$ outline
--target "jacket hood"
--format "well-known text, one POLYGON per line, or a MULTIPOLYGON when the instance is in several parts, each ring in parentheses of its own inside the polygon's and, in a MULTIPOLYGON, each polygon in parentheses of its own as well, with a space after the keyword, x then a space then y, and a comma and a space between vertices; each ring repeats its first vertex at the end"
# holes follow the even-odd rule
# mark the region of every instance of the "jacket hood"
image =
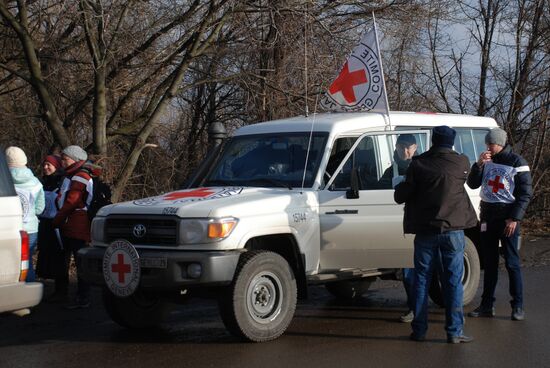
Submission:
POLYGON ((87 162, 85 161, 78 161, 69 166, 65 169, 66 176, 70 176, 74 175, 77 171, 79 171, 82 166, 87 162))
POLYGON ((87 161, 82 167, 82 169, 87 170, 91 177, 97 177, 101 176, 102 172, 102 167, 93 163, 89 161, 87 161))
POLYGON ((38 183, 39 183, 39 181, 34 175, 30 169, 25 167, 26 168, 11 168, 9 169, 11 173, 14 183, 14 184, 18 185, 29 184, 34 185, 38 183))

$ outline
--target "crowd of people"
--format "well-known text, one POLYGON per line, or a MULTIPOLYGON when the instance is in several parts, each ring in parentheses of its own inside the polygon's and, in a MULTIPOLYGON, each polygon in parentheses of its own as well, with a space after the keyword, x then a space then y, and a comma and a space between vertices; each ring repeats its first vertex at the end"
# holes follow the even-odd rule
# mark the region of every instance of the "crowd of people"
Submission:
POLYGON ((64 148, 61 152, 48 155, 42 161, 43 176, 40 181, 27 166, 27 156, 21 148, 13 146, 7 148, 5 152, 7 161, 15 186, 16 191, 21 201, 23 212, 23 228, 29 235, 29 248, 31 261, 26 281, 31 282, 38 278, 55 280, 55 292, 45 297, 45 302, 66 304, 66 308, 87 308, 90 304, 90 287, 80 276, 76 253, 90 242, 90 219, 88 213, 93 195, 93 177, 98 177, 101 173, 101 168, 90 161, 85 150, 75 144, 64 148), (75 259, 77 274, 77 296, 73 299, 69 299, 69 279, 71 256, 75 259), (32 261, 37 250, 38 254, 35 267, 32 261))

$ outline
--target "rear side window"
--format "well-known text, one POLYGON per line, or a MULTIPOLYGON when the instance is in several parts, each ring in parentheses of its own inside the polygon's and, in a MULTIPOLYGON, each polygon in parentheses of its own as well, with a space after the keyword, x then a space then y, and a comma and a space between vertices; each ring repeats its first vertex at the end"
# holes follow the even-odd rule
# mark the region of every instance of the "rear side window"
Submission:
POLYGON ((11 176, 5 158, 3 150, 0 153, 0 197, 15 196, 16 194, 11 176))
POLYGON ((479 156, 486 148, 484 140, 485 136, 489 130, 487 129, 456 128, 457 135, 456 135, 454 148, 457 152, 465 154, 469 159, 471 165, 475 162, 479 156))

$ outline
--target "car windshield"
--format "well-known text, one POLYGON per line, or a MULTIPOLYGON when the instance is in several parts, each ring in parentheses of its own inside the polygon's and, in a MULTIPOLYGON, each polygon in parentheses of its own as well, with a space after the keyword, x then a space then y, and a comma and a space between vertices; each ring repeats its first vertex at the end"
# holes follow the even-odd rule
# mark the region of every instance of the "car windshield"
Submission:
POLYGON ((328 133, 315 133, 311 135, 311 145, 310 141, 310 132, 293 132, 293 133, 238 136, 231 139, 222 152, 218 161, 214 164, 213 169, 203 182, 204 186, 232 185, 239 186, 278 187, 294 188, 292 187, 301 187, 304 176, 304 167, 308 167, 305 175, 304 187, 312 187, 325 147, 328 133), (307 155, 308 145, 310 145, 309 155, 307 155))

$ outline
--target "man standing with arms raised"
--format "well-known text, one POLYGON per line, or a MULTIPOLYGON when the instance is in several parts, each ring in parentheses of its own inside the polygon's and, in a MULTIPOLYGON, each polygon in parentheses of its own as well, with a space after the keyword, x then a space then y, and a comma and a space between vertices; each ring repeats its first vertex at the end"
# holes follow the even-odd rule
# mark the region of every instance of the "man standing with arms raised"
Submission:
POLYGON ((463 288, 461 280, 463 275, 465 242, 463 230, 478 225, 475 212, 464 187, 470 167, 468 158, 452 150, 456 133, 454 129, 444 126, 437 126, 432 131, 432 147, 426 152, 413 158, 407 170, 405 181, 396 186, 394 198, 397 203, 405 203, 404 224, 405 233, 416 234, 414 242, 414 259, 415 271, 414 288, 415 300, 411 339, 417 341, 424 341, 428 327, 428 293, 432 277, 440 258, 442 265, 441 279, 446 311, 445 329, 447 334, 447 342, 453 344, 470 342, 474 339, 463 334, 464 317, 463 312, 463 288))

